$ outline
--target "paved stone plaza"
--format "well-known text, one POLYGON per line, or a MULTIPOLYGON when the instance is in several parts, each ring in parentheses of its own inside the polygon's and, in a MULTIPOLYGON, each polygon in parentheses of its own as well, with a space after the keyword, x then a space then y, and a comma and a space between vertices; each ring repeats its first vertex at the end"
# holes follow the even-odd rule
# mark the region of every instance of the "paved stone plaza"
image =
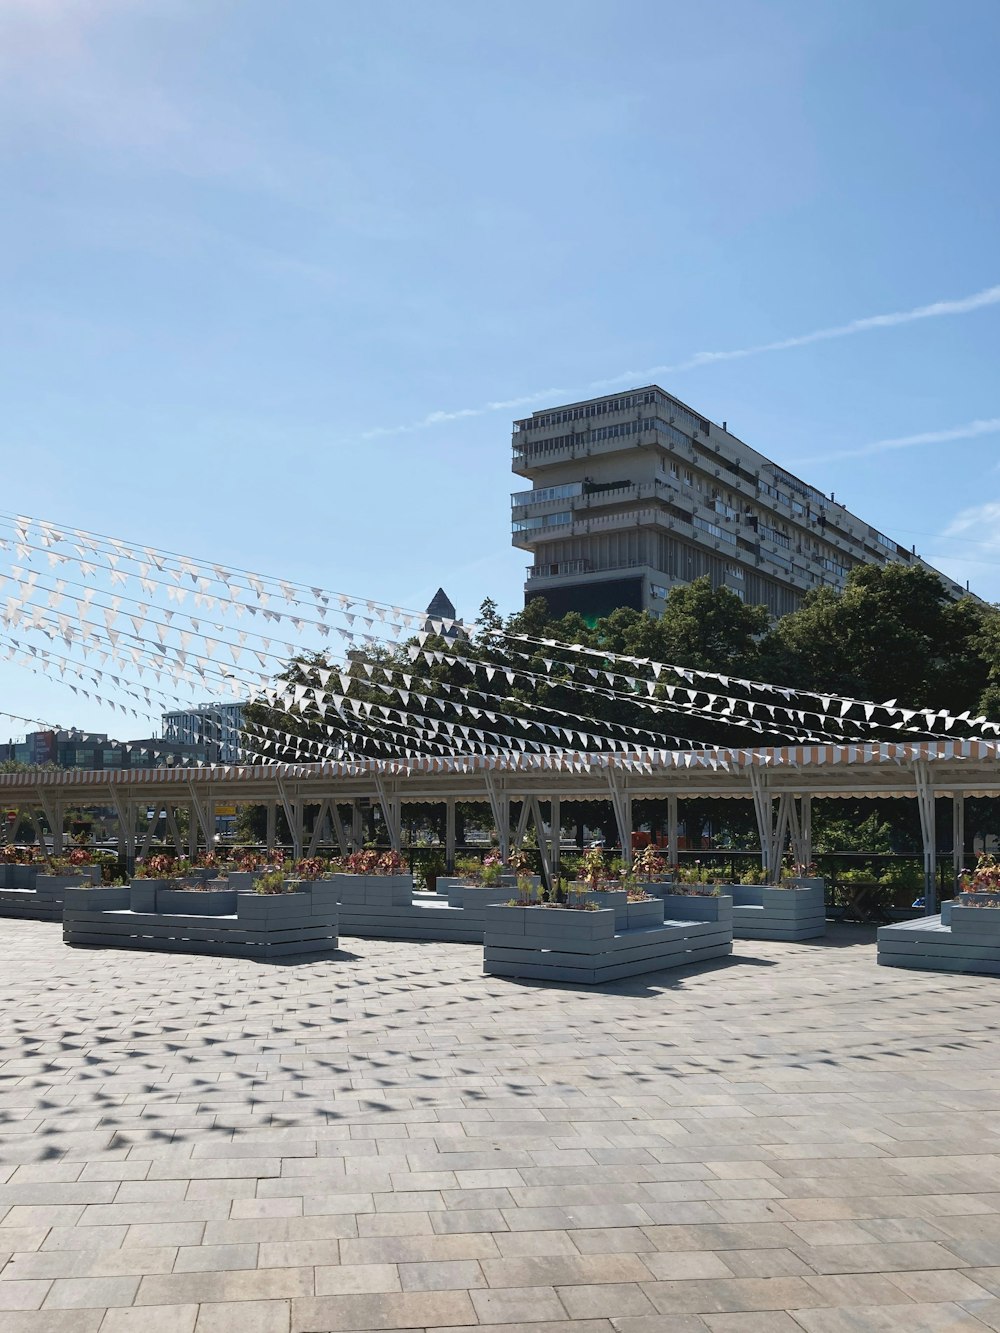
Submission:
POLYGON ((738 941, 733 959, 595 991, 483 979, 478 946, 346 940, 338 957, 296 965, 66 949, 57 924, 0 921, 3 1080, 0 1086, 0 1327, 6 1333, 273 1333, 487 1326, 605 1333, 767 1333, 1000 1329, 999 982, 876 968, 872 933, 837 927, 812 945, 738 941))

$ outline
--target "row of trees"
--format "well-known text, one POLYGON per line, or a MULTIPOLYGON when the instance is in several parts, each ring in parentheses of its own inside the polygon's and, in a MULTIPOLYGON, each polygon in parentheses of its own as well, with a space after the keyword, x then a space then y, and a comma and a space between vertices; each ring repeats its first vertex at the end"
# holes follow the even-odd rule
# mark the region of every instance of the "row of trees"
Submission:
MULTIPOLYGON (((656 733, 691 742, 736 746, 783 740, 781 727, 764 736, 734 722, 669 710, 661 685, 652 694, 665 711, 652 715, 640 706, 650 695, 624 682, 612 653, 794 688, 924 708, 1000 718, 1000 609, 970 596, 953 602, 936 575, 922 567, 857 566, 842 593, 823 588, 807 595, 800 609, 772 624, 764 607, 747 606, 728 588, 713 588, 707 578, 672 589, 661 617, 623 608, 591 624, 576 613, 553 619, 542 597, 504 619, 490 599, 483 603, 473 636, 462 640, 426 639, 415 657, 408 645, 355 654, 345 679, 349 699, 394 710, 392 718, 358 717, 348 709, 302 702, 287 710, 256 703, 247 710, 247 723, 260 736, 264 727, 318 742, 327 754, 338 744, 347 752, 385 757, 387 744, 431 754, 463 747, 463 737, 452 730, 432 739, 417 734, 422 722, 473 726, 505 735, 511 741, 546 742, 536 723, 565 716, 565 725, 641 742, 656 733), (541 638, 610 654, 585 660, 600 670, 598 685, 581 690, 582 661, 573 654, 534 643, 541 638), (470 717, 469 705, 505 715, 492 721, 470 717), (434 703, 418 704, 411 692, 425 690, 434 703), (466 661, 434 660, 434 651, 466 661)), ((711 821, 714 830, 745 844, 753 837, 752 810, 737 803, 703 802, 687 811, 690 833, 711 821)), ((920 846, 915 806, 904 801, 887 817, 898 851, 920 846)), ((282 681, 323 688, 330 662, 311 657, 290 663, 282 681)), ((601 826, 610 835, 614 828, 610 809, 591 803, 562 811, 567 824, 601 826)), ((884 842, 885 803, 861 802, 852 810, 839 803, 837 819, 860 825, 878 812, 879 850, 884 842)), ((970 805, 969 829, 994 831, 994 801, 979 801, 970 805)), ((300 742, 271 742, 273 758, 294 758, 300 742)), ((826 836, 821 814, 815 828, 821 844, 826 836)), ((884 731, 885 738, 900 740, 900 732, 884 731)))

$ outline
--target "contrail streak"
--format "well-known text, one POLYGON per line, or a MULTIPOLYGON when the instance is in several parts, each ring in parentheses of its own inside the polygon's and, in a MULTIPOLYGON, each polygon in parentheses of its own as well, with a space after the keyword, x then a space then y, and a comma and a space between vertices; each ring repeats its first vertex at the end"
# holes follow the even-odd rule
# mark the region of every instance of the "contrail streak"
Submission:
POLYGON ((901 437, 884 439, 851 449, 789 460, 788 467, 866 457, 896 450, 973 438, 1000 432, 1000 416, 988 419, 978 419, 963 425, 901 437))
MULTIPOLYGON (((660 375, 678 373, 708 365, 788 350, 820 342, 843 338, 878 329, 894 327, 924 320, 965 314, 1000 303, 1000 285, 995 285, 963 298, 944 300, 906 310, 864 317, 846 323, 775 341, 727 351, 699 352, 680 362, 627 371, 610 379, 595 380, 584 386, 587 391, 606 391, 624 383, 645 384, 660 375)), ((379 427, 363 433, 362 440, 414 432, 455 420, 484 416, 494 412, 567 397, 567 391, 552 389, 515 398, 489 402, 479 407, 434 411, 414 423, 392 427, 379 427)))

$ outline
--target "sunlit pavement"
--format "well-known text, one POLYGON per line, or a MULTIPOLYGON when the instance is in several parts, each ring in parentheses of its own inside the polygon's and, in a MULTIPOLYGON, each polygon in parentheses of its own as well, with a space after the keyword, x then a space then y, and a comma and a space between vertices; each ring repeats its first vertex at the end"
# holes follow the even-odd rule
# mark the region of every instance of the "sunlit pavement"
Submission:
POLYGON ((733 960, 595 990, 483 979, 480 947, 343 940, 340 954, 284 967, 210 958, 66 949, 58 925, 0 920, 3 1067, 0 1097, 0 1327, 7 1333, 222 1333, 500 1326, 650 1333, 1000 1329, 999 981, 877 968, 872 931, 836 925, 816 944, 737 943, 733 960))

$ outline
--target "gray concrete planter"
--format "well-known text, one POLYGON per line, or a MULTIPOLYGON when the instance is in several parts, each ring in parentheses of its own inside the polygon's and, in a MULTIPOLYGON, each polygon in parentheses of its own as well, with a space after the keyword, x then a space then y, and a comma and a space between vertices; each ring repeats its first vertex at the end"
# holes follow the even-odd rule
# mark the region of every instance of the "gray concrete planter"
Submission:
POLYGON ((36 865, 6 864, 0 868, 3 878, 1 883, 3 888, 18 889, 33 889, 38 871, 36 865))
POLYGON ((1000 975, 1000 908, 966 906, 961 900, 969 896, 964 894, 943 903, 941 915, 880 927, 877 933, 877 961, 879 965, 911 969, 959 973, 1000 975))
POLYGON ((335 888, 330 881, 298 882, 297 890, 268 896, 231 890, 198 892, 153 888, 156 910, 139 912, 132 907, 131 889, 69 890, 65 899, 63 939, 66 944, 244 957, 259 960, 324 952, 338 947, 338 912, 335 888), (217 911, 222 906, 232 907, 228 912, 217 911))
POLYGON ((450 907, 474 911, 490 904, 505 902, 516 895, 516 887, 509 885, 504 885, 485 887, 478 885, 458 882, 450 887, 447 894, 447 900, 450 907))
MULTIPOLYGON (((447 896, 451 888, 467 884, 467 880, 460 876, 437 876, 435 884, 435 892, 447 896)), ((501 877, 500 885, 508 890, 508 897, 512 896, 510 890, 516 888, 518 877, 511 873, 504 873, 501 877)), ((533 887, 540 887, 540 876, 534 875, 520 877, 529 880, 533 887)))
POLYGON ((93 883, 90 869, 96 870, 99 876, 99 867, 87 868, 86 873, 48 875, 35 872, 33 867, 4 867, 8 869, 32 870, 30 887, 14 887, 0 889, 0 917, 40 920, 61 920, 66 891, 93 883))
POLYGON ((582 901, 596 904, 600 908, 609 908, 615 912, 615 929, 626 929, 627 892, 625 890, 609 888, 597 889, 590 889, 582 882, 574 882, 569 885, 570 900, 574 903, 582 901))
POLYGON ((727 894, 688 894, 664 892, 661 898, 665 920, 691 920, 716 922, 728 927, 731 932, 733 924, 733 898, 727 894))
POLYGON ((486 889, 451 880, 446 896, 436 892, 414 893, 410 875, 392 877, 335 875, 333 879, 340 900, 340 924, 343 934, 371 938, 482 943, 484 927, 484 913, 490 904, 508 900, 514 892, 513 886, 503 885, 486 889))
POLYGON ((171 881, 165 878, 144 878, 132 879, 129 890, 129 903, 131 911, 155 913, 156 909, 156 896, 158 891, 165 891, 169 889, 171 881))
POLYGON ((155 897, 155 911, 160 914, 178 914, 212 916, 233 915, 237 910, 237 890, 207 890, 163 889, 157 891, 155 897))
POLYGON ((823 936, 826 930, 824 886, 821 881, 809 887, 781 887, 765 885, 728 885, 724 888, 733 900, 733 937, 799 941, 823 936))
POLYGON ((345 905, 352 904, 396 906, 401 907, 410 904, 414 892, 412 875, 406 874, 384 876, 337 873, 331 877, 341 903, 345 905))
POLYGON ((584 911, 547 907, 487 907, 484 941, 484 971, 491 975, 591 985, 681 966, 732 953, 732 931, 716 922, 658 922, 655 917, 662 912, 661 902, 627 904, 627 929, 617 930, 613 908, 584 911))
POLYGON ((664 922, 664 905, 662 900, 652 896, 648 901, 627 901, 625 909, 625 929, 630 930, 661 926, 664 922))
POLYGON ((226 877, 230 888, 237 891, 244 892, 252 890, 255 882, 266 872, 262 870, 255 871, 228 871, 226 877))

